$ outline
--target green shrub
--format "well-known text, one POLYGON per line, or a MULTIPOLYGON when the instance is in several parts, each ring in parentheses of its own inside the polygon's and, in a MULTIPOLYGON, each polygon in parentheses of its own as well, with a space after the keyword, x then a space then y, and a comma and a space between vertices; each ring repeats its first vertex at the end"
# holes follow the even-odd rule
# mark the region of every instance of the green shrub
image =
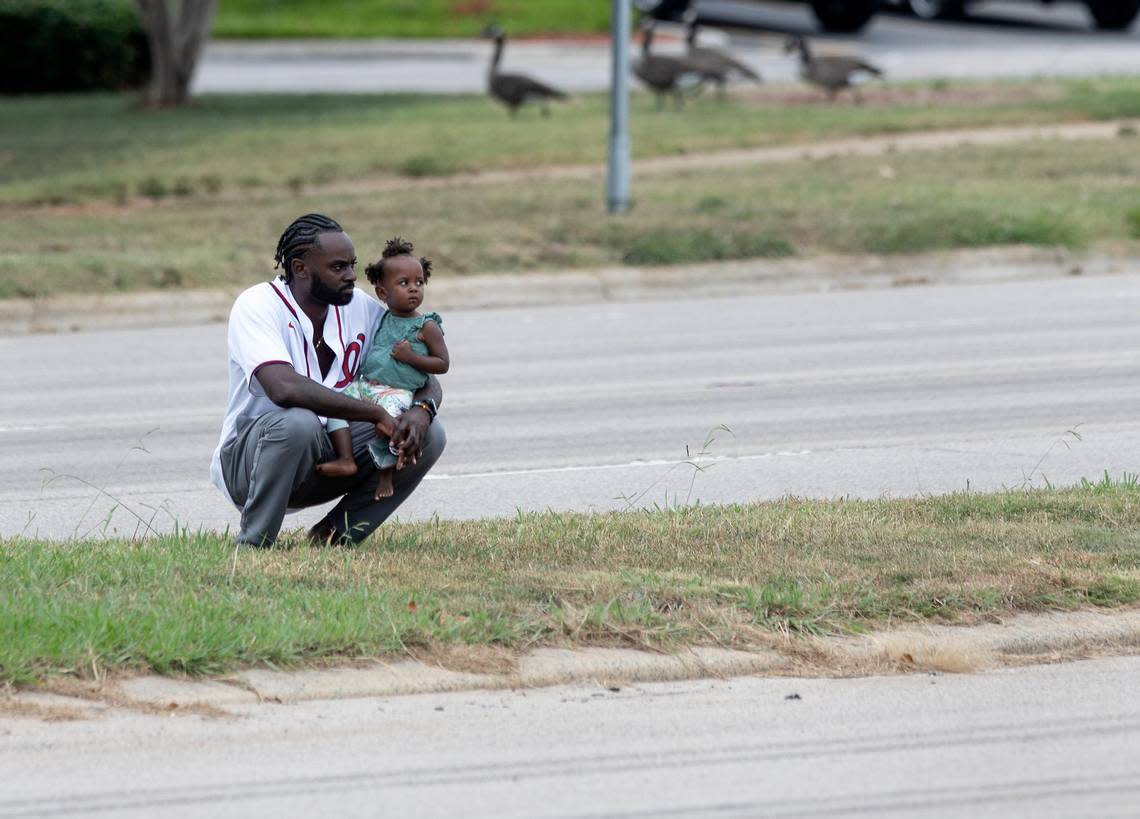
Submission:
POLYGON ((195 190, 193 181, 187 177, 184 176, 176 178, 172 191, 175 196, 183 197, 193 195, 195 190))
POLYGON ((414 177, 423 177, 453 174, 461 170, 453 160, 435 155, 413 155, 399 164, 399 173, 405 176, 414 177))
POLYGON ((1128 226, 1131 237, 1140 239, 1140 206, 1129 210, 1126 214, 1126 222, 1128 226))
POLYGON ((143 196, 153 199, 161 199, 168 195, 171 191, 163 180, 153 175, 142 180, 138 186, 138 192, 143 196))
POLYGON ((928 211, 911 210, 893 215, 890 222, 868 229, 862 241, 864 251, 879 253, 896 253, 919 252, 944 248, 972 247, 1007 244, 1024 244, 1044 246, 1060 246, 1078 249, 1087 246, 1088 236, 1083 226, 1060 214, 1047 211, 1040 211, 1024 214, 996 214, 983 210, 946 211, 932 208, 928 211))
POLYGON ((135 88, 145 82, 149 69, 149 55, 145 35, 133 6, 128 0, 0 0, 0 93, 12 94, 135 88))
POLYGON ((697 203, 695 208, 695 212, 703 214, 719 212, 725 208, 728 203, 723 197, 715 195, 709 195, 701 198, 697 203))

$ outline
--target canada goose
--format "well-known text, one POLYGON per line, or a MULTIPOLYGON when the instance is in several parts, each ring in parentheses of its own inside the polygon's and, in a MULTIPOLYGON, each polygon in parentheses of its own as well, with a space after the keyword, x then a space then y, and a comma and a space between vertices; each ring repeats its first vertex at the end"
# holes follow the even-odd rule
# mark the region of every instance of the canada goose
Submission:
POLYGON ((724 97, 726 83, 730 75, 736 73, 757 83, 762 82, 761 76, 748 66, 723 51, 715 48, 696 46, 696 38, 698 25, 692 22, 688 27, 686 39, 688 48, 686 59, 700 70, 704 79, 717 85, 718 96, 724 97))
POLYGON ((703 80, 700 69, 688 60, 683 58, 652 54, 650 50, 654 34, 653 23, 642 24, 643 37, 640 57, 634 61, 632 68, 635 75, 656 94, 659 109, 663 106, 665 94, 672 94, 677 108, 683 105, 683 91, 700 88, 703 80))
POLYGON ((881 69, 857 57, 843 56, 813 56, 805 39, 799 35, 793 35, 785 41, 785 53, 799 52, 801 78, 807 82, 822 88, 827 92, 829 100, 833 100, 838 92, 845 88, 853 88, 854 100, 861 104, 862 98, 855 84, 866 78, 866 75, 882 76, 881 69))
POLYGON ((495 40, 494 52, 488 71, 488 93, 506 106, 513 117, 517 113, 518 107, 529 102, 540 102, 544 117, 549 115, 548 100, 553 99, 566 99, 567 95, 561 91, 522 74, 500 72, 499 67, 506 37, 501 28, 493 24, 485 29, 482 36, 495 40))

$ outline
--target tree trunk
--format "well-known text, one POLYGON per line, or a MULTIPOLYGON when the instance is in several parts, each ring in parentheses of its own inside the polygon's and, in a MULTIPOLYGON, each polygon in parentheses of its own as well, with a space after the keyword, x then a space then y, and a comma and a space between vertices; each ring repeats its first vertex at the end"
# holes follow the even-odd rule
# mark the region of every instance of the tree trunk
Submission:
POLYGON ((190 83, 203 46, 208 38, 218 0, 136 0, 143 26, 146 31, 151 57, 152 74, 143 96, 144 104, 149 107, 181 106, 188 101, 190 83))

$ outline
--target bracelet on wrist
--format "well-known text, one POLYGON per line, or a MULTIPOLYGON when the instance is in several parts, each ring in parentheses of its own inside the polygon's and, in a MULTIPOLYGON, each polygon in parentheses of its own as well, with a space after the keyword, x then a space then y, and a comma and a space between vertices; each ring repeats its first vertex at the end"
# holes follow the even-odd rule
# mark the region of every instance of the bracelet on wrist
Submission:
POLYGON ((418 407, 424 410, 429 415, 429 423, 434 420, 438 412, 435 401, 431 399, 422 399, 415 401, 412 405, 412 407, 418 407))

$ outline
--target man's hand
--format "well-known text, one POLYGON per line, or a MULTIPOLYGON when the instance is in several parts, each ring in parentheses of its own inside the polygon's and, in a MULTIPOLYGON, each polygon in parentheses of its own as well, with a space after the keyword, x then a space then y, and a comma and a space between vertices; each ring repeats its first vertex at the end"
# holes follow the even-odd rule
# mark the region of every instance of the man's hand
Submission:
POLYGON ((385 418, 375 422, 375 425, 378 437, 392 438, 396 428, 395 421, 391 416, 385 413, 385 418))
POLYGON ((396 468, 398 470, 416 463, 421 453, 424 439, 431 421, 429 413, 421 407, 413 406, 395 419, 395 431, 390 437, 391 443, 399 452, 396 468))
POLYGON ((404 339, 394 344, 390 354, 392 358, 398 361, 406 363, 411 363, 411 359, 416 355, 409 340, 404 339))

